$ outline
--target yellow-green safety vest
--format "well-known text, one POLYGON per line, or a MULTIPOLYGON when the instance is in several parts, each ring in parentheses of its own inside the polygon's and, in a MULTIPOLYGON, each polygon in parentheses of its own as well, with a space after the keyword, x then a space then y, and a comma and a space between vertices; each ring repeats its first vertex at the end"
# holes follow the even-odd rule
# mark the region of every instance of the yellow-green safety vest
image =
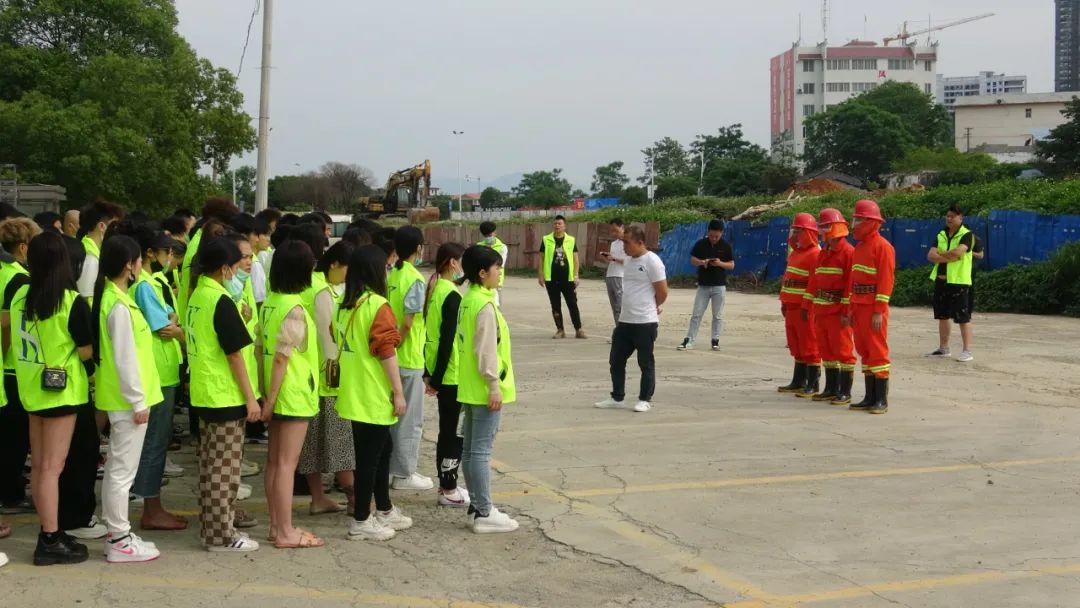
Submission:
POLYGON ((260 387, 258 363, 254 343, 257 339, 259 319, 257 304, 254 297, 252 282, 250 277, 245 281, 241 299, 237 304, 238 310, 243 318, 243 304, 247 305, 251 312, 251 319, 244 322, 253 343, 243 349, 242 353, 252 389, 256 398, 263 397, 260 387))
POLYGON ((233 375, 226 356, 217 337, 214 325, 214 316, 218 303, 222 297, 232 300, 225 287, 216 281, 204 275, 199 277, 196 288, 188 303, 188 313, 184 328, 187 340, 189 368, 192 381, 190 385, 190 401, 194 407, 220 408, 244 406, 247 402, 242 390, 233 375))
POLYGON ((282 324, 289 313, 298 306, 303 312, 306 324, 306 338, 303 351, 296 349, 290 354, 274 408, 274 414, 297 417, 315 417, 319 411, 319 400, 316 390, 319 367, 319 355, 314 321, 304 307, 300 295, 269 292, 260 311, 260 325, 263 336, 262 342, 263 354, 264 386, 268 395, 271 390, 274 361, 277 343, 282 324))
POLYGON ((380 360, 371 354, 369 346, 370 330, 380 308, 388 303, 387 299, 368 291, 359 298, 354 309, 339 308, 335 320, 341 352, 340 366, 341 378, 336 407, 339 416, 347 420, 386 426, 394 425, 398 420, 393 411, 393 393, 392 386, 380 360))
MULTIPOLYGON (((330 294, 333 304, 332 309, 335 313, 340 303, 340 296, 327 281, 323 272, 313 272, 311 286, 300 294, 305 309, 310 317, 317 323, 317 318, 315 302, 318 293, 325 290, 330 294)), ((338 389, 329 387, 326 382, 325 369, 325 362, 329 359, 323 350, 321 342, 317 341, 318 345, 318 367, 319 389, 318 396, 323 397, 334 397, 338 395, 338 389)), ((332 335, 337 336, 332 327, 333 323, 332 318, 330 331, 332 335)))
MULTIPOLYGON (((6 292, 7 288, 11 281, 19 274, 28 275, 26 269, 18 262, 12 263, 4 263, 0 264, 0 299, 6 292)), ((9 346, 8 350, 3 353, 3 364, 4 370, 14 372, 14 358, 13 349, 9 346)), ((13 331, 9 344, 15 344, 13 331)))
POLYGON ((191 267, 200 246, 202 234, 202 229, 196 232, 188 243, 180 272, 177 297, 177 313, 182 325, 186 323, 186 315, 190 297, 191 287, 191 267))
MULTIPOLYGON (((500 258, 502 254, 501 252, 505 245, 498 237, 495 237, 493 243, 489 244, 485 239, 478 242, 477 245, 490 247, 500 254, 500 258)), ((502 288, 505 283, 505 271, 500 274, 500 278, 498 288, 502 288)), ((507 260, 503 259, 502 264, 505 267, 507 260)))
POLYGON ((509 329, 501 312, 496 304, 493 290, 477 285, 472 285, 469 291, 464 297, 460 307, 456 343, 458 354, 458 400, 463 404, 487 406, 489 399, 488 383, 481 375, 474 347, 477 318, 481 310, 489 304, 493 307, 496 316, 498 332, 497 347, 499 362, 499 385, 503 403, 508 404, 516 401, 516 388, 511 356, 511 341, 509 329))
POLYGON ((163 400, 160 380, 154 358, 153 334, 138 307, 129 295, 110 280, 106 280, 101 298, 98 322, 99 328, 99 345, 100 361, 95 376, 95 408, 104 411, 118 411, 131 410, 133 406, 125 401, 120 386, 119 374, 113 354, 112 340, 107 327, 107 318, 114 307, 119 304, 127 307, 131 320, 140 384, 145 396, 145 404, 150 407, 160 404, 163 400))
MULTIPOLYGON (((948 284, 972 286, 973 253, 970 248, 960 259, 946 264, 946 281, 948 284)), ((948 236, 947 230, 943 230, 937 234, 937 250, 942 254, 957 248, 964 236, 971 232, 963 224, 952 237, 948 236)), ((936 280, 938 275, 938 267, 936 263, 931 269, 930 280, 936 280)))
MULTIPOLYGON (((427 305, 426 316, 426 322, 427 340, 425 346, 425 353, 426 371, 430 374, 434 373, 440 342, 442 319, 442 310, 446 297, 458 290, 453 282, 440 277, 437 280, 427 305)), ((456 348, 451 348, 451 354, 441 384, 453 386, 457 385, 457 369, 458 357, 456 348)))
MULTIPOLYGON (((413 285, 418 282, 423 286, 425 282, 423 277, 413 264, 405 261, 400 268, 394 267, 390 272, 388 278, 388 298, 399 327, 403 321, 405 315, 404 301, 408 292, 413 285)), ((398 361, 400 368, 418 370, 424 368, 425 322, 423 312, 414 315, 412 325, 408 333, 402 336, 402 341, 397 350, 398 361)))
POLYGON ((67 328, 72 306, 79 294, 73 290, 65 290, 58 310, 47 319, 26 320, 27 293, 29 289, 28 285, 19 289, 11 304, 12 349, 15 353, 15 370, 20 398, 26 411, 33 412, 64 406, 80 406, 89 403, 89 380, 73 339, 67 328), (60 391, 42 389, 42 374, 47 369, 64 369, 67 377, 66 387, 60 391))
MULTIPOLYGON (((180 385, 180 368, 183 357, 183 350, 179 340, 161 338, 157 332, 152 332, 154 359, 160 381, 162 387, 174 387, 180 385)), ((168 311, 170 308, 164 296, 164 290, 169 288, 164 284, 165 278, 161 273, 155 273, 152 277, 143 269, 138 279, 131 287, 129 295, 133 298, 139 285, 146 282, 153 290, 158 303, 168 311)))
MULTIPOLYGON (((543 252, 544 256, 544 277, 545 281, 551 281, 552 273, 552 265, 555 255, 555 237, 554 233, 549 233, 543 237, 544 248, 543 252)), ((575 270, 574 251, 576 239, 567 232, 564 237, 562 246, 568 267, 568 280, 573 283, 576 279, 575 270)))

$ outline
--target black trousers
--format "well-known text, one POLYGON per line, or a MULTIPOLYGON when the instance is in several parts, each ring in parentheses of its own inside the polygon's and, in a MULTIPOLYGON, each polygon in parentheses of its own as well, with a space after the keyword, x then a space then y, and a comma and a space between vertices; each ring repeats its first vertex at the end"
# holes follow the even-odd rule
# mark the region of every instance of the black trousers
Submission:
POLYGON ((67 459, 59 480, 59 498, 58 521, 61 530, 68 530, 85 527, 94 514, 96 506, 95 488, 97 469, 100 453, 100 442, 95 415, 95 408, 88 404, 78 409, 75 426, 67 459))
POLYGON ((353 421, 352 426, 355 457, 354 485, 355 497, 355 521, 365 521, 370 514, 370 504, 374 495, 377 510, 386 511, 392 508, 389 491, 390 482, 389 465, 393 444, 389 426, 378 425, 353 421))
POLYGON ((651 401, 655 391, 655 369, 654 346, 658 333, 658 323, 632 324, 619 322, 614 331, 609 359, 612 382, 612 398, 621 402, 625 397, 626 362, 636 350, 638 364, 641 371, 639 394, 639 401, 651 401))
POLYGON ((17 382, 14 375, 5 374, 3 379, 8 401, 7 407, 0 408, 0 503, 12 505, 26 499, 27 481, 23 473, 26 458, 29 452, 29 421, 18 394, 17 382))
POLYGON ((458 401, 458 386, 443 385, 439 388, 438 395, 439 421, 439 431, 436 448, 436 464, 440 482, 440 487, 445 490, 454 490, 457 486, 457 481, 463 446, 463 438, 459 436, 457 432, 459 419, 461 411, 461 405, 458 401))
POLYGON ((573 326, 576 330, 582 327, 576 294, 576 284, 568 281, 549 281, 545 283, 551 305, 553 317, 558 330, 564 330, 561 302, 561 298, 565 299, 573 326))

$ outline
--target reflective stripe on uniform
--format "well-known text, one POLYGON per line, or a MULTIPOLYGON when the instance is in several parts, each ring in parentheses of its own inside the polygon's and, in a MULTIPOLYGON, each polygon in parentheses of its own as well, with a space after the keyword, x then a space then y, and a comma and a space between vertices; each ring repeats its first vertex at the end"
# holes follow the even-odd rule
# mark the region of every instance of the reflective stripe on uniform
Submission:
POLYGON ((843 275, 843 269, 836 267, 819 267, 815 270, 817 274, 835 275, 843 275))
POLYGON ((852 268, 855 271, 859 271, 868 274, 875 275, 878 273, 876 268, 863 265, 859 264, 854 264, 852 268))
POLYGON ((787 266, 786 272, 800 276, 809 277, 810 272, 806 270, 792 266, 787 266))

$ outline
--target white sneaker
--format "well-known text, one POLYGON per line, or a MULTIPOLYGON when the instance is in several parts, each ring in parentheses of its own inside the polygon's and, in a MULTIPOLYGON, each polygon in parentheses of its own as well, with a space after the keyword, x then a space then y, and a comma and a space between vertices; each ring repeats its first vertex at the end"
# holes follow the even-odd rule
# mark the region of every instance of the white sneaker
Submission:
POLYGON ((647 412, 651 410, 651 404, 647 401, 640 401, 633 407, 634 411, 640 413, 647 412))
POLYGON ((458 487, 451 491, 439 490, 438 503, 439 506, 455 507, 467 507, 470 503, 470 498, 468 492, 463 488, 458 487))
POLYGON ((5 553, 1 552, 0 553, 0 567, 2 567, 7 564, 9 560, 5 553))
POLYGON ((185 469, 182 467, 173 463, 167 456, 165 464, 163 475, 166 478, 171 478, 183 476, 185 469))
POLYGON ((401 531, 412 527, 413 523, 412 518, 406 516, 395 506, 389 511, 376 511, 375 516, 378 523, 383 526, 396 531, 401 531))
POLYGON ((87 526, 80 528, 65 531, 68 535, 78 539, 87 540, 91 540, 104 538, 108 532, 107 527, 101 524, 95 514, 91 519, 87 526))
POLYGON ((973 354, 969 351, 963 351, 957 358, 957 362, 970 362, 974 360, 973 354))
MULTIPOLYGON (((103 545, 103 555, 107 558, 109 554, 110 540, 115 536, 111 533, 106 535, 103 545)), ((153 549, 157 549, 156 543, 141 538, 136 536, 137 540, 141 543, 142 546, 153 549)), ((134 535, 129 532, 127 535, 120 535, 123 536, 134 535)))
POLYGON ((245 535, 241 534, 235 540, 228 544, 219 546, 214 545, 206 547, 209 552, 234 553, 243 553, 257 551, 260 547, 259 543, 245 535))
POLYGON ((253 490, 252 486, 244 483, 239 483, 238 488, 236 500, 241 501, 245 500, 251 497, 253 490))
POLYGON ((501 533, 513 532, 518 529, 519 523, 493 506, 487 517, 482 517, 477 514, 473 515, 472 522, 472 528, 473 532, 478 534, 501 533))
POLYGON ((110 563, 128 563, 152 561, 160 557, 160 551, 151 543, 144 541, 136 535, 129 533, 116 540, 112 540, 112 535, 108 536, 105 542, 105 558, 110 563))
POLYGON ((418 473, 414 473, 408 477, 393 477, 392 488, 396 490, 428 490, 434 488, 434 481, 429 477, 424 476, 418 473))
POLYGON ((365 521, 352 521, 347 536, 349 540, 357 540, 386 541, 392 539, 396 534, 394 529, 386 527, 380 523, 374 513, 371 513, 365 521))
POLYGON ((249 461, 243 460, 241 466, 241 477, 249 477, 254 476, 259 474, 261 470, 260 466, 256 463, 249 461))
POLYGON ((625 406, 625 401, 618 401, 612 398, 609 398, 602 401, 594 403, 594 407, 600 409, 620 408, 625 406))

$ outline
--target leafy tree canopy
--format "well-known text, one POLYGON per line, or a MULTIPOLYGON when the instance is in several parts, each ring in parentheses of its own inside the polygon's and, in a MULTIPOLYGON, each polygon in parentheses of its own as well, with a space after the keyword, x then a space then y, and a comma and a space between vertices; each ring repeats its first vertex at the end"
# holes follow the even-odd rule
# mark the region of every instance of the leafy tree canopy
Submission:
POLYGON ((624 189, 630 181, 629 177, 623 172, 624 163, 620 161, 615 161, 604 166, 596 167, 590 187, 595 198, 617 198, 621 196, 624 189))
POLYGON ((562 168, 556 168, 549 171, 538 171, 525 174, 518 185, 513 190, 516 205, 524 207, 548 208, 568 204, 571 198, 573 188, 569 181, 562 177, 562 168))
POLYGON ((871 180, 888 171, 891 164, 904 156, 913 143, 910 133, 896 115, 868 104, 860 103, 850 100, 827 112, 816 114, 806 119, 804 126, 808 130, 804 158, 809 169, 817 169, 829 167, 846 172, 866 180, 871 180))

